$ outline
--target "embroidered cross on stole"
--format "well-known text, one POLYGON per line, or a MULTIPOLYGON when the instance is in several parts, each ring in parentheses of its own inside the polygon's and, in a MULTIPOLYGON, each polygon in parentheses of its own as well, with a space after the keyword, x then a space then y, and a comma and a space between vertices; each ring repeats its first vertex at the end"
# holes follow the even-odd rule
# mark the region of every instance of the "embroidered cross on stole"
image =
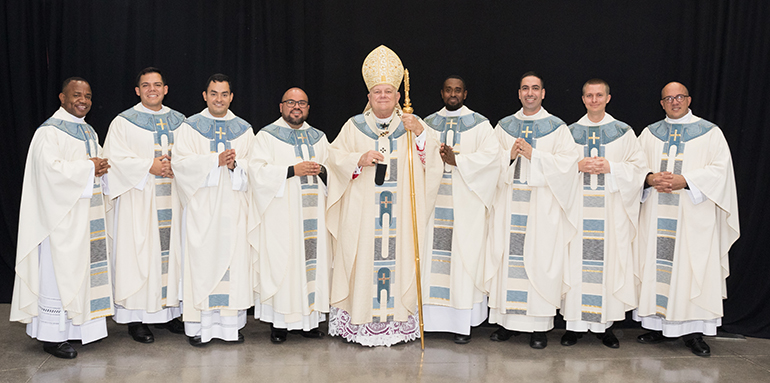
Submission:
MULTIPOLYGON (((591 322, 601 322, 603 317, 603 299, 604 291, 603 279, 605 264, 604 254, 605 242, 605 174, 596 175, 583 172, 583 190, 582 253, 581 320, 591 322)), ((605 157, 605 147, 602 141, 602 131, 601 126, 586 126, 587 139, 584 149, 584 157, 605 157)))
MULTIPOLYGON (((105 211, 100 179, 95 177, 89 211, 90 231, 90 237, 89 298, 90 302, 88 320, 113 315, 112 288, 110 268, 107 253, 105 225, 105 211)), ((85 139, 87 158, 97 157, 97 143, 96 134, 89 125, 79 125, 85 139)))
MULTIPOLYGON (((452 189, 452 165, 445 164, 443 174, 436 201, 433 228, 433 238, 430 271, 429 299, 427 304, 442 305, 448 305, 450 301, 452 240, 453 236, 454 216, 452 189)), ((456 155, 460 152, 461 133, 458 129, 458 117, 447 117, 443 127, 439 127, 441 143, 452 147, 456 155)))
MULTIPOLYGON (((673 264, 679 213, 680 198, 684 191, 678 190, 671 193, 658 193, 657 208, 658 215, 657 222, 656 255, 656 314, 666 318, 671 279, 671 273, 673 264)), ((681 176, 685 145, 682 136, 685 128, 679 124, 672 125, 668 123, 668 140, 664 143, 661 155, 660 171, 667 171, 681 176)))
POLYGON ((372 322, 390 322, 394 320, 395 302, 392 287, 396 281, 396 245, 397 193, 397 161, 398 155, 396 138, 394 134, 396 130, 403 130, 403 126, 399 125, 397 129, 379 135, 374 142, 375 150, 379 151, 384 157, 384 163, 388 164, 385 179, 382 185, 375 185, 375 202, 374 247, 374 280, 373 313, 372 322))
MULTIPOLYGON (((171 197, 172 179, 160 176, 155 176, 155 200, 161 249, 161 268, 162 296, 161 303, 165 306, 167 302, 168 270, 172 213, 172 204, 171 197)), ((173 133, 169 128, 168 121, 164 121, 164 115, 157 116, 152 115, 155 127, 154 144, 155 158, 165 155, 171 156, 171 149, 173 145, 173 133)))
MULTIPOLYGON (((301 191, 303 228, 303 236, 305 255, 305 266, 308 306, 312 311, 315 301, 317 258, 318 236, 318 215, 319 185, 318 176, 300 176, 301 191)), ((316 161, 315 152, 306 130, 292 130, 295 155, 298 161, 316 161)))
MULTIPOLYGON (((524 246, 531 195, 531 189, 528 185, 526 177, 529 161, 520 156, 515 160, 514 177, 510 203, 511 207, 508 254, 508 269, 506 283, 506 314, 527 315, 529 282, 524 263, 524 246)), ((518 137, 522 138, 534 148, 536 145, 534 121, 518 121, 518 137)))

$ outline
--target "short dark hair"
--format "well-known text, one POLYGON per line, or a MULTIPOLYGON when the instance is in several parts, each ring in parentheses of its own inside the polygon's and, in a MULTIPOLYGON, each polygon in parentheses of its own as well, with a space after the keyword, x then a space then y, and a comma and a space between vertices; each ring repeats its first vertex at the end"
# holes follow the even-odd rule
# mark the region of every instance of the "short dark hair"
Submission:
POLYGON ((219 73, 217 73, 210 76, 207 81, 204 88, 204 91, 207 91, 209 85, 213 82, 227 82, 231 93, 233 88, 232 84, 229 77, 226 75, 219 73))
POLYGON ((521 88, 521 82, 524 78, 532 76, 537 77, 541 82, 541 88, 544 88, 544 81, 540 75, 533 71, 528 71, 521 76, 519 85, 521 88))
POLYGON ((582 94, 584 95, 585 94, 585 90, 588 85, 604 85, 606 89, 606 92, 609 96, 610 92, 610 88, 609 85, 605 80, 597 78, 594 78, 589 80, 583 85, 582 90, 582 94))
POLYGON ((74 81, 82 81, 90 85, 90 83, 86 80, 84 78, 78 77, 70 77, 66 79, 65 79, 62 85, 62 89, 61 92, 64 93, 64 91, 68 85, 70 83, 74 81))
POLYGON ((457 75, 449 75, 444 81, 444 83, 442 83, 442 87, 443 89, 443 84, 446 83, 447 80, 452 79, 456 79, 462 82, 464 91, 465 90, 467 90, 467 87, 466 82, 461 76, 457 75))
POLYGON ((163 74, 160 69, 159 69, 155 67, 147 67, 140 71, 136 78, 135 82, 137 87, 140 85, 141 77, 146 74, 151 73, 156 73, 160 75, 163 83, 163 85, 167 85, 166 77, 163 74))

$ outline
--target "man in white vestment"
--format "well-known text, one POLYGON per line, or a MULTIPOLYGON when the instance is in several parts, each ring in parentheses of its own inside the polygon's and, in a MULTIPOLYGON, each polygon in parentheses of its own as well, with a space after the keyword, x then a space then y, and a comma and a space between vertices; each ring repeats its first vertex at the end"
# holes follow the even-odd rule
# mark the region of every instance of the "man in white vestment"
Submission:
POLYGON ((445 166, 435 208, 429 220, 426 235, 426 251, 422 258, 422 288, 425 331, 446 332, 454 333, 454 343, 465 344, 471 341, 471 327, 480 325, 487 317, 487 303, 485 294, 483 270, 488 234, 489 215, 501 169, 501 149, 492 127, 486 118, 463 105, 468 92, 464 80, 458 76, 450 76, 444 82, 440 93, 445 107, 424 120, 440 137, 440 153, 445 166))
POLYGON ((591 79, 583 85, 582 99, 588 113, 569 127, 576 143, 581 146, 583 158, 578 163, 581 181, 577 186, 577 233, 570 243, 564 279, 569 288, 563 301, 560 311, 566 322, 566 331, 560 341, 563 346, 573 346, 586 331, 591 331, 601 338, 604 345, 611 348, 619 348, 619 341, 611 329, 614 321, 623 321, 627 312, 637 307, 637 301, 635 272, 632 245, 637 233, 641 187, 646 171, 646 162, 635 134, 629 126, 606 113, 606 107, 611 98, 609 85, 602 79, 591 79))
POLYGON ((180 215, 179 204, 170 164, 171 147, 174 143, 174 133, 184 120, 184 115, 163 105, 163 100, 168 91, 167 81, 158 68, 148 67, 141 71, 137 77, 135 91, 141 102, 116 116, 110 125, 105 142, 105 156, 110 159, 113 169, 108 176, 110 183, 107 222, 108 234, 113 245, 114 287, 116 312, 113 318, 117 323, 128 324, 128 332, 136 342, 151 343, 155 340, 148 323, 180 334, 184 332, 183 325, 177 318, 181 315, 180 304, 181 266, 179 225, 180 215))
POLYGON ((639 336, 638 341, 642 343, 658 343, 671 338, 682 337, 686 346, 697 356, 710 357, 710 349, 701 335, 715 335, 723 314, 722 299, 726 298, 726 279, 729 274, 728 250, 740 235, 736 188, 730 150, 721 130, 714 124, 693 115, 689 107, 692 100, 685 85, 673 81, 663 88, 660 102, 666 113, 666 118, 647 127, 638 137, 651 172, 646 176, 640 216, 638 245, 641 288, 639 307, 634 316, 647 329, 652 331, 639 336))
POLYGON ((184 311, 183 316, 185 332, 192 346, 203 346, 214 338, 241 344, 245 339, 239 330, 245 326, 247 318, 246 311, 254 302, 251 252, 247 236, 248 230, 247 214, 249 209, 248 193, 248 170, 249 153, 254 137, 251 125, 228 109, 234 97, 229 78, 221 73, 209 77, 203 96, 208 108, 186 120, 176 132, 172 166, 184 211, 183 217, 184 259, 184 311))
POLYGON ((368 346, 387 346, 416 339, 419 335, 414 235, 410 195, 410 183, 407 135, 414 134, 412 164, 414 175, 415 209, 418 243, 422 242, 430 213, 433 208, 441 179, 442 165, 436 133, 414 115, 404 113, 397 107, 400 96, 398 90, 404 74, 404 68, 396 53, 384 46, 380 46, 370 53, 364 62, 362 73, 369 92, 369 103, 363 114, 350 118, 330 147, 328 165, 330 178, 327 206, 327 225, 334 241, 335 251, 332 281, 329 334, 342 336, 344 340, 368 346))
POLYGON ((504 341, 521 332, 531 332, 530 347, 540 349, 547 347, 546 332, 552 329, 555 314, 562 297, 564 264, 568 250, 568 243, 576 232, 576 219, 572 211, 579 178, 577 165, 580 154, 567 126, 561 120, 547 112, 542 106, 545 93, 542 79, 533 72, 527 72, 521 77, 518 95, 523 107, 518 112, 501 120, 495 128, 495 133, 507 155, 503 155, 503 168, 493 209, 492 242, 485 268, 485 278, 488 287, 490 312, 489 323, 498 323, 501 327, 489 337, 494 341, 504 341))
POLYGON ((74 77, 65 80, 59 98, 62 106, 37 129, 31 141, 26 163, 21 201, 14 286, 10 320, 26 323, 27 334, 43 343, 43 350, 59 358, 70 359, 77 357, 77 352, 67 340, 80 340, 83 345, 107 337, 106 317, 113 314, 112 294, 105 229, 105 212, 101 178, 110 167, 101 152, 96 131, 83 120, 92 106, 90 84, 82 78, 74 77))
POLYGON ((276 344, 286 341, 288 331, 295 331, 308 338, 322 338, 325 334, 317 328, 329 311, 331 243, 325 223, 327 174, 323 165, 327 160, 329 143, 324 133, 306 123, 310 107, 306 93, 298 88, 291 88, 285 92, 279 105, 281 116, 275 122, 262 128, 257 134, 250 152, 249 167, 252 195, 249 219, 249 240, 258 255, 255 260, 255 317, 271 324, 271 341, 276 344))

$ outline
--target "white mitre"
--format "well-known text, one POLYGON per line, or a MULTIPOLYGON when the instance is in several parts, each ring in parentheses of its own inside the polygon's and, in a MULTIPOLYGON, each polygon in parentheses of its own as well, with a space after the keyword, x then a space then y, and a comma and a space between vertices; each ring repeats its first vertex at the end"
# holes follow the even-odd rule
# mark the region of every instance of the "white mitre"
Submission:
POLYGON ((404 73, 404 68, 400 59, 392 50, 383 45, 381 45, 368 54, 364 62, 362 68, 362 74, 368 90, 370 90, 377 85, 384 84, 392 85, 397 91, 402 81, 404 73))

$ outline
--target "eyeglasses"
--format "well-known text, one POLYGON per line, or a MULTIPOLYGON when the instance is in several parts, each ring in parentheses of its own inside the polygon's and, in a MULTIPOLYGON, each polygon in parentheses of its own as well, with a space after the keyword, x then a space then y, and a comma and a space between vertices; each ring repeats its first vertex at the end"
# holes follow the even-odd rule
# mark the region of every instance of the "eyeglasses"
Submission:
POLYGON ((687 95, 679 94, 680 95, 673 96, 669 96, 662 98, 662 101, 664 101, 667 103, 673 103, 674 99, 675 100, 678 102, 681 102, 686 98, 691 96, 687 95))
POLYGON ((308 106, 308 101, 304 100, 297 101, 289 99, 290 100, 285 100, 281 102, 285 104, 289 107, 293 107, 296 105, 300 107, 300 108, 304 108, 308 106))

